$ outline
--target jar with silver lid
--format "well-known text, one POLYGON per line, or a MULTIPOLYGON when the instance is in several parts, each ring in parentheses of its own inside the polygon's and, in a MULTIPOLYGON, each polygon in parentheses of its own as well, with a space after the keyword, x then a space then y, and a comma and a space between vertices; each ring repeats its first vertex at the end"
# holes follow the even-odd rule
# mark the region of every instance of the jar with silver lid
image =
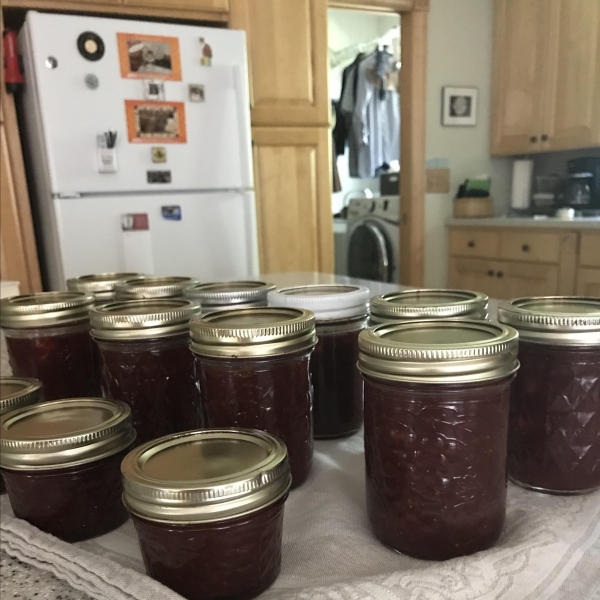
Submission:
POLYGON ((368 516, 375 535, 388 546, 414 557, 433 560, 442 560, 483 550, 496 542, 503 527, 506 505, 506 452, 510 387, 517 369, 518 333, 510 327, 477 320, 429 320, 382 325, 362 331, 359 337, 359 367, 365 380, 365 448, 368 516))
POLYGON ((78 541, 102 535, 116 528, 127 520, 127 512, 121 501, 122 485, 120 474, 120 462, 132 447, 135 439, 129 407, 123 403, 99 398, 77 398, 42 403, 20 408, 4 415, 0 422, 0 468, 6 484, 9 500, 16 516, 26 520, 43 531, 70 542, 78 541))
POLYGON ((128 300, 151 299, 178 298, 184 296, 184 291, 189 287, 198 284, 198 280, 189 277, 181 276, 140 276, 133 279, 122 281, 115 285, 116 300, 121 301, 128 300))
POLYGON ((586 297, 529 297, 503 302, 499 308, 499 320, 514 327, 520 333, 519 359, 521 366, 512 391, 508 459, 509 476, 517 484, 540 492, 570 494, 590 492, 600 487, 600 298, 586 297))
POLYGON ((111 303, 95 309, 91 312, 92 334, 99 348, 103 396, 127 403, 132 409, 134 426, 138 435, 138 441, 143 442, 169 434, 196 428, 200 426, 199 394, 194 375, 194 362, 189 350, 189 320, 199 313, 199 307, 191 301, 180 298, 173 299, 139 300, 111 303))
POLYGON ((123 461, 124 501, 133 519, 148 575, 190 600, 252 598, 268 588, 276 580, 280 569, 284 505, 291 481, 286 448, 282 441, 264 432, 241 429, 209 429, 182 433, 152 441, 133 450, 123 461))
POLYGON ((205 424, 209 427, 241 427, 266 431, 282 439, 288 450, 293 486, 299 486, 309 475, 313 454, 313 419, 312 412, 313 396, 309 368, 309 358, 316 344, 315 319, 311 312, 299 309, 274 307, 259 307, 214 312, 192 319, 190 324, 196 375, 200 391, 205 424))
POLYGON ((267 306, 267 296, 269 292, 275 289, 275 285, 260 281, 225 281, 200 284, 188 288, 185 292, 185 297, 194 301, 201 305, 203 313, 236 308, 245 308, 267 306))
POLYGON ((69 291, 95 295, 95 305, 99 306, 114 300, 116 295, 115 288, 117 284, 129 280, 142 277, 139 273, 105 273, 85 275, 75 278, 68 279, 66 283, 69 291))
POLYGON ((39 379, 43 385, 46 400, 100 395, 99 374, 96 354, 90 334, 89 312, 94 303, 94 295, 70 292, 44 292, 36 294, 18 296, 0 300, 0 318, 6 339, 9 360, 14 376, 39 379))
POLYGON ((371 326, 387 323, 412 320, 457 318, 472 319, 488 319, 488 296, 478 292, 448 289, 411 289, 392 292, 370 298, 370 322, 371 326))
POLYGON ((358 355, 358 334, 366 326, 368 309, 369 291, 367 287, 342 284, 315 284, 283 288, 268 294, 269 305, 302 308, 312 311, 315 316, 318 341, 310 361, 310 368, 314 392, 314 438, 331 438, 349 435, 357 432, 361 428, 363 417, 363 382, 357 367, 358 355))

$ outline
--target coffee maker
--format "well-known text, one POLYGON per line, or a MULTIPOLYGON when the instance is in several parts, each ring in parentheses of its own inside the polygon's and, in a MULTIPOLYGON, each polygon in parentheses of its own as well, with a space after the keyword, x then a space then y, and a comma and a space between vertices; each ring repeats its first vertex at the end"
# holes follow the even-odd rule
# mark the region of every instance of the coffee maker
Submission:
POLYGON ((567 161, 567 169, 568 173, 567 182, 564 198, 564 206, 573 208, 578 211, 600 210, 600 157, 582 157, 567 161))

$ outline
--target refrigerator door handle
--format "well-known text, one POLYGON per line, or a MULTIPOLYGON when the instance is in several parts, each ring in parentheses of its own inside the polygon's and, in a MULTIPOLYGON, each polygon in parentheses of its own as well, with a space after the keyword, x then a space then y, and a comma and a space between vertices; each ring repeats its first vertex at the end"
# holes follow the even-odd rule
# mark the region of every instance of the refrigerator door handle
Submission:
POLYGON ((240 149, 242 153, 242 178, 243 186, 247 189, 252 189, 254 186, 252 164, 252 149, 251 128, 247 103, 249 103, 247 71, 239 65, 234 65, 233 70, 234 86, 237 91, 236 96, 240 138, 240 149))

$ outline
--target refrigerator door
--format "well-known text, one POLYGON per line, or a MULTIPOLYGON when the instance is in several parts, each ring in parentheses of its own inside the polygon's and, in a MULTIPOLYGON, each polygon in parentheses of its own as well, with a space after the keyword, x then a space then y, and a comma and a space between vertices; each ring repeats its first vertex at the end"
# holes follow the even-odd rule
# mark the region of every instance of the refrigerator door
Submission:
MULTIPOLYGON (((26 128, 37 137, 31 144, 34 159, 46 162, 51 194, 58 195, 123 192, 248 189, 253 187, 251 160, 249 101, 245 33, 240 31, 71 15, 46 14, 30 11, 19 39, 25 63, 24 107, 26 121, 34 121, 26 128), (117 33, 172 37, 177 39, 181 65, 181 80, 160 80, 149 72, 147 77, 164 86, 164 102, 183 103, 186 143, 171 143, 164 137, 157 141, 129 142, 126 109, 126 100, 144 101, 148 80, 122 77, 117 33), (99 60, 87 60, 78 48, 78 37, 85 32, 93 32, 102 42, 105 52, 99 60), (114 167, 100 149, 104 133, 110 130, 117 132, 114 167), (202 63, 203 43, 211 46, 210 66, 202 63)), ((152 110, 160 105, 153 102, 152 110)))
POLYGON ((51 283, 52 289, 64 289, 66 279, 90 273, 127 270, 165 275, 189 275, 204 281, 228 278, 254 278, 258 275, 255 206, 253 193, 217 192, 200 194, 180 194, 137 196, 119 196, 71 199, 54 199, 54 204, 59 236, 61 273, 51 283))

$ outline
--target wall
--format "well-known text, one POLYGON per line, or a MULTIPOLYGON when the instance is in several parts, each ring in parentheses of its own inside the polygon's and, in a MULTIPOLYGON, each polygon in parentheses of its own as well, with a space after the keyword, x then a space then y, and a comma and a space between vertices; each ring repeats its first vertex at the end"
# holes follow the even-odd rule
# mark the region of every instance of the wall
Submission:
POLYGON ((489 155, 489 137, 493 12, 493 0, 431 0, 428 37, 427 108, 426 159, 441 158, 448 159, 451 176, 450 194, 430 194, 426 195, 425 285, 429 287, 444 287, 447 283, 447 232, 445 221, 452 213, 452 200, 460 183, 466 178, 487 172, 492 178, 492 190, 497 214, 505 213, 509 206, 512 171, 512 159, 492 159, 489 155), (441 122, 441 90, 444 85, 478 87, 478 118, 476 127, 442 127, 441 122))

